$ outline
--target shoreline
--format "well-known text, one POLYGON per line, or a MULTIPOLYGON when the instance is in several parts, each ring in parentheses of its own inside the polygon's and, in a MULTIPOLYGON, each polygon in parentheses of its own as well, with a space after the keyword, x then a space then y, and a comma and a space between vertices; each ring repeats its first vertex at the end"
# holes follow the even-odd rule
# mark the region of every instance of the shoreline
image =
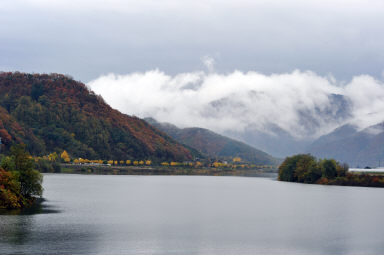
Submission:
POLYGON ((235 176, 256 177, 260 177, 264 176, 269 177, 277 177, 277 172, 270 169, 232 169, 210 168, 196 168, 164 167, 145 167, 123 166, 112 167, 106 166, 94 166, 74 165, 62 164, 60 173, 65 174, 85 174, 108 175, 166 175, 173 176, 171 175, 200 176, 235 176))
MULTIPOLYGON (((328 183, 309 183, 288 181, 284 181, 278 180, 278 173, 269 171, 252 170, 234 171, 219 170, 214 172, 207 169, 201 173, 201 169, 196 169, 200 171, 185 172, 185 170, 172 169, 168 171, 160 171, 162 170, 148 172, 141 168, 141 171, 129 172, 104 172, 96 171, 92 172, 82 171, 66 171, 58 173, 43 173, 46 174, 65 174, 88 175, 112 175, 119 176, 117 175, 146 176, 200 176, 233 177, 251 177, 268 178, 272 178, 279 182, 292 183, 314 185, 348 187, 355 187, 378 188, 384 188, 383 186, 363 185, 359 184, 343 183, 332 182, 328 183)), ((379 175, 356 173, 350 173, 358 177, 362 175, 368 176, 368 178, 379 177, 383 178, 383 175, 379 175)))

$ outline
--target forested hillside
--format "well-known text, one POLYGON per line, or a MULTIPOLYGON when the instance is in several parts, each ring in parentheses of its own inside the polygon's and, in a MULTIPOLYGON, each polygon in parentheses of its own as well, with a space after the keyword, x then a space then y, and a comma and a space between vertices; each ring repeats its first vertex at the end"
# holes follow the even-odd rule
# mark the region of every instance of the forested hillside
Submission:
POLYGON ((165 134, 159 131, 141 119, 123 114, 107 105, 100 96, 96 95, 83 84, 63 75, 57 74, 39 74, 9 73, 0 73, 0 134, 5 148, 9 148, 13 143, 25 143, 32 155, 43 155, 55 151, 59 152, 66 150, 73 156, 94 159, 144 159, 149 158, 153 160, 187 160, 193 158, 192 152, 165 134))
POLYGON ((229 160, 235 157, 239 157, 245 161, 257 164, 262 164, 273 165, 278 163, 278 160, 266 153, 250 146, 246 144, 215 133, 207 129, 199 128, 187 128, 181 129, 174 125, 167 123, 160 123, 152 118, 145 118, 146 121, 155 127, 163 131, 179 142, 199 151, 200 153, 205 154, 209 157, 225 160, 229 160))

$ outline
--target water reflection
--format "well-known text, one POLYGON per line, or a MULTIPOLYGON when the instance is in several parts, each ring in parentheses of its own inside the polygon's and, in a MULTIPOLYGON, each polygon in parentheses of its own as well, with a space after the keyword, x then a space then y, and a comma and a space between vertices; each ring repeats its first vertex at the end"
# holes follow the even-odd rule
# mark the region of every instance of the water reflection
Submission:
POLYGON ((35 204, 30 207, 24 209, 8 210, 3 210, 5 209, 0 210, 0 215, 28 215, 41 214, 60 213, 61 211, 57 208, 54 206, 49 204, 46 199, 42 198, 39 198, 36 202, 35 204))
POLYGON ((42 199, 35 205, 27 209, 22 210, 2 211, 0 218, 0 254, 76 254, 81 253, 90 254, 94 254, 98 245, 88 245, 87 240, 96 240, 99 232, 93 224, 85 224, 73 222, 66 220, 63 225, 61 220, 63 211, 58 209, 58 207, 53 205, 49 201, 42 199))
POLYGON ((29 242, 31 238, 31 231, 33 230, 34 220, 33 215, 40 214, 60 213, 60 211, 53 206, 48 204, 44 198, 39 198, 33 206, 24 209, 12 210, 0 210, 0 215, 1 219, 0 224, 0 242, 10 243, 8 244, 22 245, 29 242))
POLYGON ((32 224, 33 226, 33 218, 31 217, 9 217, 6 222, 1 222, 0 225, 0 231, 1 235, 0 240, 1 242, 5 242, 11 244, 17 245, 21 245, 28 242, 30 240, 31 228, 32 224))
POLYGON ((384 189, 349 187, 336 187, 277 182, 266 178, 176 176, 91 176, 69 175, 46 175, 45 180, 46 196, 48 200, 43 202, 36 208, 13 215, 0 215, 0 254, 226 254, 377 254, 381 254, 384 249, 384 229, 380 224, 384 207, 384 189))

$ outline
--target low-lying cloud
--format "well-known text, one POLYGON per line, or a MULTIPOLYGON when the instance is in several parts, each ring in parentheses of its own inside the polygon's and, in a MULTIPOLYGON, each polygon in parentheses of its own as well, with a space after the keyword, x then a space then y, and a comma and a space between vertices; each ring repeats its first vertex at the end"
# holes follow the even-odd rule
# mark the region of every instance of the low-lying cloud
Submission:
POLYGON ((214 72, 213 66, 214 60, 206 56, 204 60, 210 72, 197 72, 183 73, 172 76, 158 70, 153 70, 142 73, 133 73, 125 75, 108 74, 88 83, 91 89, 101 96, 113 107, 127 114, 142 117, 152 117, 162 122, 169 122, 182 127, 190 127, 195 126, 207 128, 220 133, 229 132, 240 132, 250 128, 266 133, 273 133, 272 127, 277 127, 298 138, 314 138, 331 131, 342 124, 351 123, 361 129, 380 122, 384 120, 384 86, 383 82, 366 75, 355 76, 350 82, 340 82, 331 77, 322 77, 313 72, 296 70, 290 73, 267 75, 252 71, 248 72, 235 71, 225 74, 214 72))

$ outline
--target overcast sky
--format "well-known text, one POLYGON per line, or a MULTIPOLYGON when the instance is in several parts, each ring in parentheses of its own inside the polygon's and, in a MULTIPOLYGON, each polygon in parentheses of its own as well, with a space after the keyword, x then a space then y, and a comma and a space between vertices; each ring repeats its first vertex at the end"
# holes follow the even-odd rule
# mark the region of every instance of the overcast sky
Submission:
POLYGON ((383 120, 384 108, 384 87, 383 83, 384 57, 384 0, 286 0, 282 1, 270 0, 107 0, 0 0, 0 70, 48 73, 54 72, 68 74, 86 83, 97 93, 101 94, 109 104, 125 113, 142 117, 154 117, 161 121, 167 121, 183 127, 192 126, 206 127, 218 132, 234 131, 239 132, 250 127, 263 132, 270 132, 270 124, 277 124, 280 128, 296 137, 317 137, 347 122, 355 122, 362 128, 383 120), (333 94, 339 94, 344 98, 347 108, 334 101, 333 94), (339 110, 346 113, 341 119, 339 110))
POLYGON ((321 75, 331 74, 342 80, 350 80, 354 75, 363 74, 381 77, 384 67, 384 0, 341 0, 337 1, 325 0, 314 1, 308 0, 232 0, 134 0, 0 0, 0 71, 16 70, 28 72, 54 72, 70 74, 76 79, 87 82, 107 73, 127 74, 137 71, 143 72, 158 69, 172 75, 184 72, 203 70, 202 58, 209 56, 215 60, 215 70, 220 73, 227 73, 235 70, 260 72, 264 74, 290 72, 296 69, 309 70, 321 75))

